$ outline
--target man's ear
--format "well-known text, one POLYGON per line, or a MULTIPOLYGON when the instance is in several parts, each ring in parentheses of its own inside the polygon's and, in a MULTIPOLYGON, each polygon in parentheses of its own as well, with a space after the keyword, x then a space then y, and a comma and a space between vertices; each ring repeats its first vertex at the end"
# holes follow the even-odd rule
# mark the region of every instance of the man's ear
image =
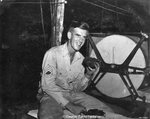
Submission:
POLYGON ((71 39, 71 35, 72 35, 70 31, 68 31, 67 35, 68 39, 71 39))

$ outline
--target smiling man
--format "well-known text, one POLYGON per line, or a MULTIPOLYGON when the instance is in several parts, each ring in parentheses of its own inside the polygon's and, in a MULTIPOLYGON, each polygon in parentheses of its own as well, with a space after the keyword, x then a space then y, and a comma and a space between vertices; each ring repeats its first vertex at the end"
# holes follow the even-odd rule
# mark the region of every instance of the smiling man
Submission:
POLYGON ((40 119, 62 119, 63 116, 65 111, 63 110, 68 110, 68 112, 73 113, 71 114, 77 115, 81 113, 82 111, 90 109, 98 109, 110 112, 112 112, 112 111, 106 104, 91 96, 84 93, 84 88, 85 90, 88 85, 88 83, 93 77, 99 69, 99 65, 97 64, 95 65, 95 69, 85 69, 82 64, 84 58, 80 52, 79 53, 80 48, 84 45, 86 39, 89 34, 88 30, 89 28, 88 24, 83 22, 73 22, 70 28, 67 33, 68 40, 69 41, 64 44, 59 46, 54 47, 47 51, 44 57, 42 67, 43 73, 42 71, 41 87, 38 93, 42 93, 42 96, 40 96, 40 105, 38 114, 39 118, 40 119))

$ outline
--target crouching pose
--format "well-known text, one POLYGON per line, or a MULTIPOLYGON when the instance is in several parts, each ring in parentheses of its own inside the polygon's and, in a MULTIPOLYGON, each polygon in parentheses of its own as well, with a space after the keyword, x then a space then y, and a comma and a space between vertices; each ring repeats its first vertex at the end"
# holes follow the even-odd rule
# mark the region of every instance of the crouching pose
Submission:
MULTIPOLYGON (((102 110, 109 113, 111 118, 112 117, 111 112, 114 112, 113 111, 106 103, 102 102, 95 98, 83 92, 86 88, 87 87, 89 82, 93 77, 100 67, 98 64, 95 64, 96 69, 85 69, 82 64, 84 58, 80 52, 79 51, 85 42, 86 38, 87 37, 89 33, 88 31, 89 27, 87 23, 82 22, 73 22, 70 27, 70 28, 67 33, 67 36, 68 40, 65 44, 58 46, 54 47, 47 51, 44 57, 42 67, 43 73, 42 71, 41 87, 39 91, 42 95, 40 99, 40 104, 39 108, 38 117, 40 119, 62 119, 64 114, 68 115, 71 114, 75 115, 79 115, 82 111, 92 109, 97 109, 102 110)), ((120 115, 118 115, 118 119, 120 115)), ((117 113, 115 116, 116 117, 117 113)))

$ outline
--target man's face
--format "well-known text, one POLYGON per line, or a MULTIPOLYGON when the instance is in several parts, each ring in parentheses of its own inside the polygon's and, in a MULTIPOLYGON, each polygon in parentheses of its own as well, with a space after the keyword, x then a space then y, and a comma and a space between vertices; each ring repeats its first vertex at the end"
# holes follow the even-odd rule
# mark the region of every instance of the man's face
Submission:
POLYGON ((74 28, 71 32, 71 36, 70 41, 72 48, 76 51, 80 50, 80 48, 84 45, 86 38, 88 34, 87 30, 85 30, 78 28, 74 28))

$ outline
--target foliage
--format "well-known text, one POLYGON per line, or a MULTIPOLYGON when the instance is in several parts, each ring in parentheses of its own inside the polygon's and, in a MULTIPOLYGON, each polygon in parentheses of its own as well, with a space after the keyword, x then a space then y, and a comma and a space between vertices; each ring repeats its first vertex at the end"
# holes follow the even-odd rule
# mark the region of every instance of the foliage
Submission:
MULTIPOLYGON (((42 4, 43 10, 44 21, 45 35, 44 35, 42 27, 41 18, 40 4, 16 4, 12 2, 4 5, 8 8, 4 8, 2 17, 3 31, 3 42, 9 46, 8 52, 2 51, 6 53, 3 57, 3 61, 5 65, 3 73, 4 74, 3 83, 4 95, 9 101, 9 98, 20 99, 28 99, 35 98, 38 86, 38 82, 40 79, 41 66, 43 57, 46 50, 49 49, 51 23, 50 18, 50 11, 49 4, 42 4)), ((108 3, 117 6, 124 9, 130 13, 125 13, 124 15, 112 12, 96 6, 86 3, 82 0, 68 0, 65 9, 64 29, 64 33, 63 42, 67 41, 65 36, 67 29, 69 25, 72 20, 78 20, 87 22, 90 26, 90 32, 96 32, 98 33, 103 32, 107 33, 126 32, 138 32, 142 30, 150 31, 150 25, 149 21, 150 17, 144 10, 143 6, 140 5, 130 0, 117 1, 117 3, 112 0, 104 0, 108 3)), ((92 1, 88 0, 89 1, 102 6, 106 8, 116 10, 116 7, 115 9, 107 5, 101 3, 97 0, 92 1)), ((15 0, 20 2, 27 1, 32 1, 36 2, 38 0, 15 0)), ((12 1, 10 0, 4 0, 7 1, 12 1)))
POLYGON ((2 50, 4 53, 2 62, 4 63, 3 78, 3 97, 4 101, 9 103, 20 100, 25 101, 35 100, 38 88, 38 83, 40 79, 40 76, 42 61, 44 54, 49 47, 50 27, 50 18, 49 11, 46 10, 49 9, 49 5, 43 5, 44 15, 44 17, 45 35, 43 35, 40 12, 40 8, 39 4, 17 4, 13 3, 10 7, 6 9, 3 15, 3 43, 7 44, 10 48, 2 50), (48 7, 47 9, 44 7, 48 7))
POLYGON ((109 5, 101 4, 103 3, 99 2, 100 0, 91 1, 87 0, 88 1, 97 5, 90 4, 83 2, 85 1, 74 0, 70 0, 72 1, 68 1, 68 5, 66 5, 65 22, 65 24, 70 23, 70 21, 75 19, 76 20, 85 21, 89 23, 91 27, 91 32, 113 32, 111 33, 120 32, 138 32, 144 29, 149 29, 146 24, 150 24, 150 23, 147 23, 146 19, 149 19, 150 17, 148 14, 141 5, 133 1, 126 0, 122 1, 117 1, 117 3, 112 0, 105 0, 104 2, 117 6, 127 11, 128 11, 128 13, 120 10, 116 10, 116 8, 110 7, 109 5), (118 12, 122 12, 124 14, 115 13, 99 7, 97 6, 95 6, 98 5, 107 8, 107 9, 111 9, 118 12))

